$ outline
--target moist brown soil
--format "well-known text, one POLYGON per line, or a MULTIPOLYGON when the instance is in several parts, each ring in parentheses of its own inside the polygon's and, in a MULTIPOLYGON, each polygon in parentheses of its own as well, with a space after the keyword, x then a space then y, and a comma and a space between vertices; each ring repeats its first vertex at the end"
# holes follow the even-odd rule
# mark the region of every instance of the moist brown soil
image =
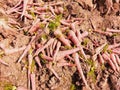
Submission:
MULTIPOLYGON (((103 2, 97 2, 97 6, 96 8, 92 8, 90 3, 86 4, 81 4, 80 0, 72 0, 68 2, 65 1, 67 0, 63 0, 65 3, 66 8, 67 6, 67 12, 64 12, 64 17, 66 17, 70 14, 74 17, 78 17, 83 19, 83 21, 80 26, 81 33, 83 31, 90 31, 89 35, 84 39, 88 39, 90 40, 87 46, 86 51, 86 55, 88 52, 88 55, 92 55, 96 52, 95 51, 94 49, 100 45, 101 45, 106 42, 112 45, 114 41, 120 43, 120 35, 114 36, 108 36, 100 34, 96 32, 91 31, 91 30, 96 29, 101 29, 110 28, 119 29, 120 31, 120 3, 118 4, 114 3, 114 8, 116 8, 115 10, 111 10, 108 14, 106 9, 104 9, 105 5, 106 4, 100 4, 103 2)), ((60 67, 59 68, 55 66, 53 67, 56 72, 61 79, 59 80, 55 77, 53 73, 43 65, 43 67, 39 69, 37 63, 35 72, 36 78, 36 90, 87 90, 85 87, 81 77, 79 75, 77 70, 75 66, 69 67, 68 66, 60 67), (76 87, 73 89, 71 88, 76 87)), ((20 86, 28 88, 27 87, 27 67, 26 69, 25 64, 27 61, 27 56, 23 59, 21 63, 16 63, 19 57, 22 53, 22 51, 16 53, 8 55, 4 55, 0 58, 3 60, 10 65, 6 66, 0 63, 0 90, 4 90, 5 84, 11 84, 15 86, 20 86)), ((114 72, 108 64, 105 64, 105 68, 101 70, 101 64, 98 63, 98 60, 95 61, 96 65, 95 73, 96 77, 94 81, 92 77, 93 76, 87 76, 88 68, 89 70, 89 65, 83 60, 81 60, 82 69, 85 76, 89 85, 92 89, 93 90, 120 90, 120 72, 118 73, 114 72)), ((26 35, 21 31, 15 30, 18 31, 18 34, 7 34, 1 27, 0 32, 0 43, 4 43, 6 48, 11 48, 20 47, 28 44, 29 40, 30 40, 30 36, 26 35)), ((11 7, 12 7, 16 4, 18 0, 1 0, 0 3, 0 9, 3 10, 7 10, 11 7)), ((15 19, 10 15, 6 15, 5 17, 11 18, 15 19)), ((1 16, 0 14, 0 18, 4 17, 0 10, 1 16)), ((17 22, 22 26, 21 22, 17 22)))

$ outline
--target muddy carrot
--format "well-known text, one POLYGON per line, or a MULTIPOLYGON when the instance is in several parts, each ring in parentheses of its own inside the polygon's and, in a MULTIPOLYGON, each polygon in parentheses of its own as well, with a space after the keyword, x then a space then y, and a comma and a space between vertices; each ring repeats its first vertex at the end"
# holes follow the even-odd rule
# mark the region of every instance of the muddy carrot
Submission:
POLYGON ((30 43, 25 49, 23 53, 19 58, 17 62, 19 63, 27 53, 31 47, 30 43))
POLYGON ((8 49, 4 49, 4 51, 6 55, 11 54, 24 50, 26 47, 27 46, 22 46, 24 47, 18 48, 8 49))
POLYGON ((79 46, 78 48, 76 48, 68 50, 63 51, 59 51, 56 57, 57 61, 58 60, 70 54, 72 54, 80 50, 79 46))
POLYGON ((36 90, 35 77, 35 73, 33 73, 30 75, 31 79, 31 84, 32 90, 36 90))
POLYGON ((79 41, 81 42, 82 40, 81 36, 82 38, 82 36, 79 30, 77 30, 76 33, 76 35, 79 41))
POLYGON ((35 56, 35 60, 39 67, 42 68, 42 66, 40 62, 40 60, 38 56, 35 56))
POLYGON ((58 40, 55 52, 53 57, 54 61, 58 53, 61 46, 61 44, 58 40))
POLYGON ((30 0, 23 0, 23 9, 22 13, 21 18, 25 15, 27 7, 28 1, 30 0))
POLYGON ((46 66, 48 67, 46 68, 49 68, 56 77, 59 81, 60 79, 60 78, 56 72, 52 67, 50 64, 46 66))
POLYGON ((120 30, 107 28, 106 31, 110 32, 119 33, 120 33, 120 30))
POLYGON ((27 32, 31 33, 35 32, 40 26, 40 19, 37 19, 33 24, 29 31, 27 32))
POLYGON ((59 41, 55 39, 55 41, 53 43, 52 47, 54 50, 56 46, 58 42, 59 41))
POLYGON ((42 54, 41 53, 41 58, 46 59, 44 60, 52 61, 54 59, 52 57, 42 54))
POLYGON ((74 32, 75 31, 70 30, 68 33, 68 36, 76 46, 80 46, 80 43, 74 32))
POLYGON ((119 66, 120 64, 120 59, 118 55, 116 54, 115 53, 116 60, 118 64, 119 66))
POLYGON ((16 90, 29 90, 27 88, 20 86, 16 88, 18 89, 16 90))
POLYGON ((111 36, 113 34, 110 32, 106 32, 99 30, 93 30, 96 32, 100 34, 107 35, 111 36))
POLYGON ((86 31, 81 34, 81 38, 83 38, 87 36, 88 36, 88 32, 86 31))
POLYGON ((86 80, 84 75, 82 69, 79 59, 79 57, 78 53, 74 53, 73 56, 73 57, 75 61, 75 63, 77 67, 79 73, 82 78, 83 81, 86 87, 89 87, 86 80))
POLYGON ((6 62, 1 59, 0 58, 0 63, 2 63, 4 65, 9 66, 6 62))
POLYGON ((41 48, 37 49, 37 50, 34 55, 34 56, 38 55, 41 51, 48 47, 50 44, 54 42, 54 39, 52 38, 41 48))
POLYGON ((57 29, 54 33, 57 38, 65 45, 69 47, 71 47, 71 46, 68 40, 67 40, 59 29, 57 29))
POLYGON ((114 53, 120 55, 120 48, 116 48, 111 51, 114 53))
POLYGON ((116 48, 120 46, 120 43, 115 43, 117 44, 110 45, 109 44, 108 49, 112 49, 116 48))
POLYGON ((50 54, 52 56, 53 56, 53 52, 52 43, 49 48, 50 54))
POLYGON ((116 69, 119 73, 119 67, 115 56, 113 52, 112 54, 111 52, 110 57, 112 61, 116 67, 116 69))
POLYGON ((28 88, 32 87, 31 86, 30 81, 31 69, 32 62, 33 58, 31 51, 28 56, 28 88))
POLYGON ((99 58, 101 64, 104 64, 104 60, 101 54, 98 54, 99 58))
POLYGON ((102 53, 103 58, 107 61, 108 61, 108 62, 114 71, 116 71, 116 68, 112 61, 111 62, 110 57, 108 53, 104 53, 103 55, 102 53))

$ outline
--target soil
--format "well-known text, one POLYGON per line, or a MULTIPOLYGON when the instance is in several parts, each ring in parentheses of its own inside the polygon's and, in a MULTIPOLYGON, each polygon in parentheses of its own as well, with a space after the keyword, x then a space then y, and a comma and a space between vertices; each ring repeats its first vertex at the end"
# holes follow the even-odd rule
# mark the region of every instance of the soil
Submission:
MULTIPOLYGON (((108 36, 92 31, 94 29, 99 30, 99 29, 103 30, 106 28, 120 29, 120 3, 114 3, 113 7, 114 9, 115 10, 110 9, 109 13, 106 7, 106 3, 102 4, 104 0, 94 0, 97 4, 89 3, 93 0, 86 0, 89 2, 84 2, 84 0, 81 4, 81 0, 60 0, 65 2, 64 6, 68 9, 65 13, 64 11, 64 17, 67 17, 70 13, 72 17, 78 17, 83 19, 83 21, 80 26, 80 30, 81 32, 86 31, 90 32, 89 33, 88 37, 84 38, 84 40, 88 39, 89 43, 87 44, 86 53, 89 56, 94 54, 95 52, 95 48, 102 44, 106 42, 110 44, 113 44, 115 40, 117 42, 115 43, 120 43, 120 34, 119 34, 115 36, 108 36)), ((87 90, 83 82, 81 77, 79 75, 77 70, 74 65, 72 68, 68 66, 60 67, 55 66, 53 67, 56 72, 61 79, 59 80, 55 77, 53 73, 43 64, 43 68, 39 68, 37 64, 36 65, 35 71, 36 81, 36 90, 87 90)), ((1 58, 3 60, 10 65, 6 66, 0 63, 0 90, 4 90, 5 85, 10 84, 16 86, 16 87, 21 86, 27 88, 27 69, 25 66, 27 62, 27 56, 23 58, 21 63, 16 63, 16 62, 20 56, 23 52, 24 51, 22 51, 8 55, 2 55, 1 58)), ((91 78, 94 76, 88 76, 87 73, 89 69, 89 65, 83 60, 81 60, 82 69, 88 83, 92 90, 120 90, 120 72, 114 72, 108 64, 106 62, 104 69, 101 69, 102 65, 98 63, 98 60, 95 61, 96 65, 95 72, 95 78, 91 78)), ((14 48, 18 48, 24 46, 28 44, 30 40, 30 36, 29 35, 25 35, 23 31, 21 30, 17 30, 16 28, 16 32, 7 34, 7 32, 2 28, 0 28, 0 43, 5 44, 5 48, 10 48, 8 49, 14 48)), ((0 21, 2 17, 7 18, 11 18, 17 21, 16 17, 15 19, 14 16, 5 14, 5 16, 2 12, 2 10, 7 10, 14 6, 19 0, 1 0, 0 3, 0 21)), ((30 24, 26 23, 26 25, 22 24, 19 20, 18 21, 22 29, 22 26, 26 26, 30 24)), ((42 0, 47 2, 51 2, 54 0, 42 0)), ((0 49, 1 53, 2 49, 0 49)))

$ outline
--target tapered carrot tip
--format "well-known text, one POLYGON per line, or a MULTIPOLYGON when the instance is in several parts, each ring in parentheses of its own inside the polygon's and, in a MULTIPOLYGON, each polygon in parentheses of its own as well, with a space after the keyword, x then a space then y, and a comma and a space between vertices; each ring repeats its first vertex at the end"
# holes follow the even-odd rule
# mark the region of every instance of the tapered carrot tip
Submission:
POLYGON ((27 88, 20 86, 16 88, 18 89, 16 90, 29 90, 27 88))

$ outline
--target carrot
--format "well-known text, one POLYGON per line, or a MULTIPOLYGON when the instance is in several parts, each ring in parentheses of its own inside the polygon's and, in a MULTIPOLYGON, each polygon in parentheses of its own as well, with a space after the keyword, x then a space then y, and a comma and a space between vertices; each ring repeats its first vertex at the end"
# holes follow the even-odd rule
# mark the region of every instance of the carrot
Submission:
POLYGON ((30 49, 31 47, 31 43, 35 40, 36 36, 33 36, 27 47, 25 49, 21 56, 19 58, 17 62, 19 63, 22 59, 27 53, 30 49))
POLYGON ((119 66, 120 64, 120 59, 118 55, 116 54, 115 53, 116 60, 118 64, 119 66))
POLYGON ((75 63, 77 67, 79 73, 82 78, 83 81, 86 87, 90 89, 90 87, 88 85, 84 75, 82 69, 79 59, 79 57, 78 53, 74 53, 73 56, 73 57, 75 61, 75 63))
POLYGON ((74 32, 75 31, 70 30, 68 33, 68 36, 76 46, 80 46, 80 43, 74 32))
POLYGON ((104 64, 104 60, 101 54, 98 54, 99 58, 101 64, 104 64))
POLYGON ((41 51, 48 47, 50 44, 54 42, 54 39, 52 37, 44 46, 36 50, 35 54, 34 55, 34 56, 38 55, 41 51))
POLYGON ((116 33, 120 33, 120 30, 107 28, 106 31, 116 33))
POLYGON ((42 68, 42 66, 40 62, 40 60, 38 56, 35 56, 35 60, 39 67, 42 68))
POLYGON ((46 65, 48 69, 50 69, 54 75, 55 75, 58 80, 60 80, 60 78, 54 69, 52 68, 51 63, 47 65, 46 65))
POLYGON ((35 73, 33 73, 30 75, 31 79, 31 84, 32 90, 36 90, 35 77, 35 73))
POLYGON ((0 63, 1 63, 6 66, 9 66, 6 62, 1 59, 0 58, 0 63))
POLYGON ((61 42, 58 41, 57 44, 55 52, 53 57, 54 61, 58 53, 61 46, 61 42))
POLYGON ((29 0, 23 0, 23 10, 21 15, 21 19, 26 13, 27 5, 29 0))
POLYGON ((69 47, 71 47, 71 46, 68 40, 67 40, 59 29, 58 29, 54 31, 54 35, 65 45, 69 47))
POLYGON ((116 71, 116 67, 115 66, 111 60, 109 55, 106 51, 106 53, 102 54, 103 58, 108 62, 114 71, 116 71))
POLYGON ((108 49, 112 49, 116 48, 120 46, 120 43, 115 43, 117 44, 110 45, 109 44, 108 49))
POLYGON ((31 28, 30 28, 28 32, 31 33, 32 33, 39 29, 40 25, 40 19, 37 19, 33 24, 31 28))
POLYGON ((42 54, 41 57, 42 58, 49 61, 52 61, 54 59, 52 57, 42 54))
POLYGON ((6 55, 11 54, 24 50, 26 47, 27 46, 22 46, 24 47, 18 48, 8 49, 4 49, 4 51, 6 55))
POLYGON ((29 90, 24 87, 20 86, 19 86, 18 85, 17 90, 29 90))
POLYGON ((25 49, 23 53, 19 58, 17 62, 19 63, 27 53, 31 47, 30 43, 25 49))
POLYGON ((30 82, 31 78, 30 80, 31 75, 30 77, 31 73, 31 67, 33 58, 32 53, 29 53, 28 58, 28 88, 32 87, 31 86, 30 82))
POLYGON ((111 59, 115 66, 116 66, 116 69, 119 73, 119 67, 114 53, 111 53, 110 56, 111 59))
POLYGON ((110 32, 106 32, 99 30, 93 30, 96 32, 100 34, 102 34, 108 36, 112 36, 112 33, 110 32))
POLYGON ((60 59, 65 57, 66 56, 70 54, 72 54, 80 50, 80 48, 78 47, 76 48, 68 50, 60 51, 59 51, 56 57, 56 60, 60 60, 60 59))
POLYGON ((83 38, 87 36, 88 36, 88 32, 86 31, 81 34, 81 38, 83 38))

